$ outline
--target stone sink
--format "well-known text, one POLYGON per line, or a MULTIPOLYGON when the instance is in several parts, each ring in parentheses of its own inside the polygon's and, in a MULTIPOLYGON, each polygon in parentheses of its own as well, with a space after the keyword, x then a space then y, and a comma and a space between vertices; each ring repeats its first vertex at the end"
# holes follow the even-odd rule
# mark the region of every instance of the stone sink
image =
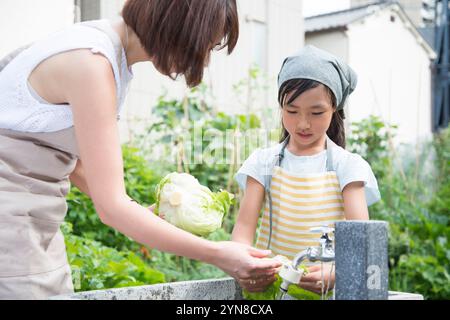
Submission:
MULTIPOLYGON (((241 289, 235 280, 231 278, 222 278, 224 279, 203 280, 176 282, 144 286, 90 291, 51 297, 50 300, 243 300, 241 289)), ((389 300, 423 300, 423 296, 419 294, 414 294, 389 291, 389 300)))

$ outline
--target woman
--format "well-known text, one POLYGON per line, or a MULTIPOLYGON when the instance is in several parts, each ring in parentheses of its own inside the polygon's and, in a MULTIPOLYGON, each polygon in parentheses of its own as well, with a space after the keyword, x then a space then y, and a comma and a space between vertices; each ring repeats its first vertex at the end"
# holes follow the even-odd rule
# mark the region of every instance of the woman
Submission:
POLYGON ((214 264, 235 278, 249 279, 257 275, 273 275, 280 264, 272 259, 263 259, 271 252, 232 242, 212 242, 196 237, 169 224, 132 200, 125 191, 121 150, 118 136, 117 119, 132 74, 129 68, 136 63, 150 61, 162 74, 172 77, 183 74, 189 87, 201 83, 204 66, 208 64, 210 52, 218 46, 232 52, 238 37, 238 20, 235 0, 127 0, 122 12, 122 19, 114 22, 103 20, 77 24, 33 44, 10 61, 0 74, 0 299, 40 299, 73 291, 63 238, 59 228, 68 208, 65 199, 71 182, 90 197, 102 222, 141 243, 157 249, 214 264))

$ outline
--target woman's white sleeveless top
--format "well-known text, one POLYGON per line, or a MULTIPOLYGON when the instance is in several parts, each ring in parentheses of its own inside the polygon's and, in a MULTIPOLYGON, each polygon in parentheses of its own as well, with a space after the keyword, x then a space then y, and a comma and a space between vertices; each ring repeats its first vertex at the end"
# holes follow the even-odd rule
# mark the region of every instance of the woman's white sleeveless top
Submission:
POLYGON ((28 79, 32 71, 43 61, 54 55, 67 51, 84 48, 103 55, 110 61, 115 77, 117 97, 117 110, 118 118, 124 102, 129 82, 133 76, 127 65, 125 52, 118 35, 112 28, 108 20, 99 20, 75 24, 38 41, 22 52, 0 72, 0 128, 26 132, 54 132, 74 126, 71 105, 53 105, 38 97, 29 85, 28 79))

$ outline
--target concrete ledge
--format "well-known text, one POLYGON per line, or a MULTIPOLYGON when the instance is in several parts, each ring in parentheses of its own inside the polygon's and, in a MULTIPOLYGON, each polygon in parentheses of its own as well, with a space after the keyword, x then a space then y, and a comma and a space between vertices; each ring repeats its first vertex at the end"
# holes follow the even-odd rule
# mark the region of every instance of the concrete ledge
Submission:
MULTIPOLYGON (((89 291, 51 297, 50 300, 243 300, 241 289, 235 280, 231 278, 225 278, 223 279, 203 280, 165 283, 147 286, 131 287, 113 289, 89 291)), ((423 296, 418 294, 413 294, 397 292, 389 292, 389 300, 423 300, 423 296)))

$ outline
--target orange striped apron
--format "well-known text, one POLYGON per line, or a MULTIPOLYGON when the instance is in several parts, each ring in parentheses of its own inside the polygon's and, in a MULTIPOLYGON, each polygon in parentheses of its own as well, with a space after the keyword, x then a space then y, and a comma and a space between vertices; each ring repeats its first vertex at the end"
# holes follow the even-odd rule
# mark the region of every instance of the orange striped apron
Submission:
MULTIPOLYGON (((327 136, 327 171, 322 173, 307 173, 297 174, 281 168, 281 164, 288 141, 285 141, 280 153, 274 163, 270 183, 266 190, 267 195, 257 238, 256 247, 262 249, 271 248, 273 255, 283 255, 292 260, 295 255, 311 246, 318 246, 321 233, 310 233, 310 228, 325 226, 334 227, 334 222, 346 219, 344 215, 343 200, 338 179, 336 173, 333 169, 332 160, 333 149, 337 146, 327 136)), ((310 266, 315 263, 305 263, 310 266)))

